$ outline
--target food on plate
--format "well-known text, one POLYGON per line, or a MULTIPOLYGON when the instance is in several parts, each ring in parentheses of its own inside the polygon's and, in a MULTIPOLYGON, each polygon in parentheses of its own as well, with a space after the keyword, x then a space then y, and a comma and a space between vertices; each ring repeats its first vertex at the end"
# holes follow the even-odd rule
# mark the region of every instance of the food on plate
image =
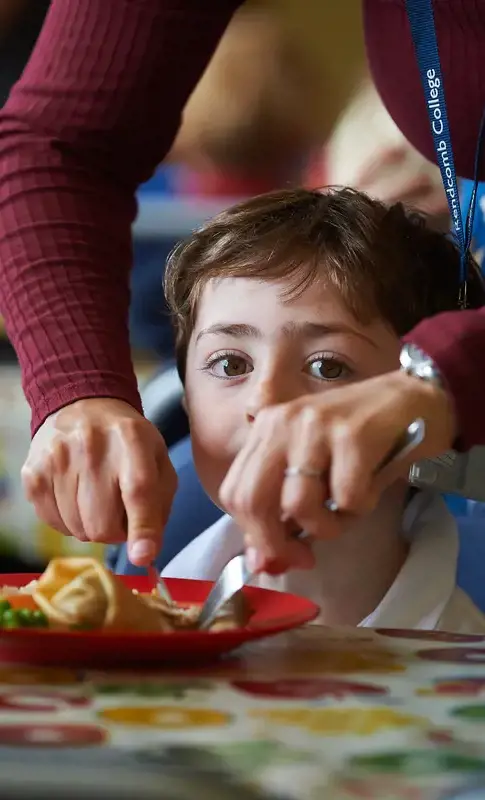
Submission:
MULTIPOLYGON (((172 629, 196 629, 201 605, 182 606, 177 604, 169 605, 156 592, 149 595, 140 595, 146 604, 162 613, 165 618, 172 625, 172 629)), ((229 630, 243 626, 249 621, 250 611, 247 600, 243 593, 239 592, 233 598, 229 606, 222 609, 210 627, 211 631, 229 630)))
MULTIPOLYGON (((44 613, 34 604, 33 607, 18 605, 3 598, 0 602, 0 628, 10 629, 23 627, 24 628, 43 628, 48 626, 48 621, 44 613)), ((28 595, 22 596, 28 599, 28 595)))
MULTIPOLYGON (((121 579, 108 570, 94 558, 72 557, 61 557, 52 559, 44 573, 36 580, 20 589, 6 586, 0 589, 0 628, 41 627, 57 630, 115 630, 128 632, 149 633, 196 629, 200 610, 199 606, 168 605, 156 592, 149 594, 137 593, 126 586, 121 579)), ((240 593, 238 602, 224 610, 211 626, 211 630, 233 629, 245 625, 250 616, 245 597, 240 593)))
POLYGON ((142 596, 137 596, 118 578, 94 558, 54 558, 50 563, 34 588, 33 593, 34 600, 47 617, 51 627, 69 627, 76 626, 97 629, 118 629, 135 630, 139 632, 150 632, 171 630, 163 616, 143 602, 142 596))

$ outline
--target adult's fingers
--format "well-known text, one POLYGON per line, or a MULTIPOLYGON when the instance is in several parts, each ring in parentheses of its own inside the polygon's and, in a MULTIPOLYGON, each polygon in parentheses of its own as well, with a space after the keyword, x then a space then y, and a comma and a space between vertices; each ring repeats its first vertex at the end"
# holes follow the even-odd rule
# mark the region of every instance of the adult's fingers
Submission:
POLYGON ((280 489, 285 463, 285 454, 282 446, 277 409, 271 409, 260 414, 244 447, 240 450, 220 488, 219 496, 224 509, 234 517, 245 533, 247 547, 256 549, 264 560, 271 560, 280 557, 285 537, 284 523, 281 519, 280 498, 280 489))
POLYGON ((326 428, 311 408, 303 409, 294 425, 288 449, 287 464, 281 495, 281 506, 284 517, 294 520, 302 530, 318 538, 331 538, 339 533, 341 527, 339 518, 325 507, 325 502, 328 498, 327 475, 330 463, 330 452, 326 438, 326 428))
POLYGON ((220 489, 220 498, 223 506, 235 519, 244 532, 248 555, 252 568, 274 571, 270 565, 285 564, 285 569, 289 566, 307 568, 309 560, 307 547, 292 541, 288 537, 286 521, 281 514, 281 490, 286 464, 287 427, 282 407, 276 407, 260 412, 247 442, 234 461, 220 489))
POLYGON ((95 398, 77 401, 48 417, 34 437, 22 474, 27 497, 34 503, 37 513, 49 524, 66 534, 74 534, 77 538, 110 543, 126 539, 127 525, 131 547, 138 546, 138 556, 145 550, 146 557, 141 556, 141 563, 147 563, 159 548, 162 529, 168 515, 176 485, 175 473, 169 462, 163 439, 154 427, 127 403, 109 398, 95 398))
MULTIPOLYGON (((254 495, 260 487, 254 482, 252 473, 248 473, 247 467, 257 458, 261 444, 261 439, 266 440, 260 433, 260 427, 256 422, 246 442, 234 459, 219 489, 219 498, 225 510, 232 514, 247 514, 254 504, 254 495)), ((278 465, 281 458, 276 445, 268 455, 268 460, 265 465, 257 465, 258 469, 262 469, 269 464, 271 458, 271 469, 278 465)))
POLYGON ((120 543, 126 541, 126 518, 118 480, 110 474, 106 476, 106 471, 98 472, 84 472, 80 474, 76 500, 76 505, 86 539, 93 542, 100 542, 110 544, 120 543))
POLYGON ((267 557, 263 550, 259 550, 252 544, 252 539, 248 537, 248 546, 246 550, 246 557, 248 565, 252 572, 264 572, 268 574, 277 575, 285 572, 289 569, 310 569, 314 567, 315 561, 311 547, 311 540, 299 540, 291 536, 287 536, 281 543, 278 557, 267 557))
POLYGON ((77 499, 78 487, 78 473, 71 472, 66 475, 62 474, 54 474, 52 480, 52 493, 65 526, 73 537, 77 538, 80 541, 86 541, 88 537, 85 531, 79 511, 77 499))
POLYGON ((44 474, 35 469, 31 468, 28 460, 23 467, 21 473, 22 482, 26 499, 32 503, 37 517, 50 527, 66 535, 70 535, 70 531, 65 524, 57 506, 52 479, 50 475, 44 474))
POLYGON ((414 460, 421 457, 427 446, 426 439, 422 442, 418 442, 415 448, 407 448, 403 456, 395 458, 395 450, 410 423, 419 417, 419 408, 414 408, 413 397, 409 404, 403 402, 398 406, 399 397, 388 402, 383 398, 379 414, 367 415, 353 423, 351 421, 338 425, 332 437, 332 457, 330 469, 330 489, 332 497, 340 509, 355 514, 369 513, 377 504, 382 491, 397 478, 407 476, 409 467, 414 460))
POLYGON ((336 501, 343 508, 353 512, 361 513, 373 507, 383 489, 396 477, 406 475, 406 469, 414 460, 436 457, 450 448, 456 435, 456 423, 453 401, 443 389, 428 382, 419 380, 402 372, 386 374, 369 380, 355 386, 357 397, 353 411, 351 407, 345 425, 339 428, 344 433, 333 448, 330 485, 336 501), (380 466, 410 425, 417 419, 423 419, 425 426, 425 436, 423 441, 399 461, 380 471, 380 466))
POLYGON ((176 476, 168 458, 162 476, 154 449, 143 440, 134 439, 123 455, 119 471, 119 486, 127 520, 127 532, 128 554, 131 561, 139 566, 146 566, 152 562, 160 550, 163 529, 166 518, 165 499, 169 494, 172 498, 176 485, 176 476))
POLYGON ((99 431, 86 429, 64 441, 60 436, 51 448, 49 463, 52 476, 53 494, 65 526, 75 538, 84 541, 115 543, 124 539, 121 529, 116 530, 116 519, 120 517, 121 500, 119 492, 118 481, 114 481, 108 464, 103 464, 103 458, 106 452, 104 436, 99 431), (116 492, 115 503, 112 499, 116 492))

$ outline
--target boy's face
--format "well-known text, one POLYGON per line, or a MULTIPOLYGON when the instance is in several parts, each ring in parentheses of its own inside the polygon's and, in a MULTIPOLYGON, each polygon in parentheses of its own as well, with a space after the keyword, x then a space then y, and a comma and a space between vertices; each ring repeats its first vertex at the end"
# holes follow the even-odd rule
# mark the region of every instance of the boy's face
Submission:
POLYGON ((306 394, 329 391, 345 383, 361 380, 399 368, 400 340, 383 321, 377 320, 367 326, 359 323, 343 303, 337 290, 315 282, 296 298, 284 298, 285 283, 242 278, 226 278, 208 283, 200 299, 195 327, 188 346, 186 374, 186 402, 190 420, 193 452, 197 470, 205 490, 217 503, 219 488, 234 458, 244 443, 258 412, 266 406, 286 402, 306 394))

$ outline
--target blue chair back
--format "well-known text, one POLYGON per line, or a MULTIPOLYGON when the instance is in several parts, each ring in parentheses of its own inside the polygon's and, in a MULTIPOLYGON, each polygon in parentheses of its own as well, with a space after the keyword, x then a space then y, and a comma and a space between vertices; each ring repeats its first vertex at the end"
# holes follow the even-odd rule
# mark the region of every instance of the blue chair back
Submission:
POLYGON ((485 613, 485 516, 474 515, 472 516, 461 516, 457 517, 460 540, 460 549, 457 572, 457 583, 471 598, 478 607, 485 613))

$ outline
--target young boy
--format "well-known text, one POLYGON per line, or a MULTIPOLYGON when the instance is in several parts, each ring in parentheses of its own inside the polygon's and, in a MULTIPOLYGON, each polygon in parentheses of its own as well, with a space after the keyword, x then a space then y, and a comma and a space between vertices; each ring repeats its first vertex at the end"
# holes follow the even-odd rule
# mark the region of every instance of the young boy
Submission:
MULTIPOLYGON (((175 320, 178 367, 185 388, 195 464, 204 488, 216 503, 221 483, 261 408, 313 392, 330 391, 344 382, 359 381, 399 367, 400 338, 425 317, 456 308, 459 285, 459 253, 449 238, 428 229, 423 218, 396 205, 389 208, 356 191, 344 189, 321 193, 303 190, 276 192, 244 202, 220 214, 175 249, 166 268, 166 295, 175 320)), ((319 605, 322 624, 436 629, 471 632, 485 631, 485 618, 456 584, 458 537, 455 523, 438 494, 413 490, 401 479, 388 488, 376 509, 364 518, 350 519, 339 539, 313 541, 314 569, 276 576, 258 575, 254 584, 307 596, 319 605)), ((187 546, 164 570, 163 576, 215 579, 227 561, 244 548, 243 533, 227 515, 187 546)), ((469 301, 475 307, 485 304, 485 291, 474 263, 470 263, 469 301)))

